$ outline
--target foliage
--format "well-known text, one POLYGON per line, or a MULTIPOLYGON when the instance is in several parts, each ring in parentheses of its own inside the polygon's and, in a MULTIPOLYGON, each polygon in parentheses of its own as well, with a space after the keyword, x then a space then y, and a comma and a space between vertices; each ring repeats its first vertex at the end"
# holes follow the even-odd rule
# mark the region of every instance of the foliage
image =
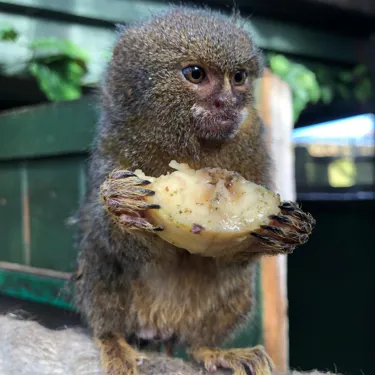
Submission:
MULTIPOLYGON (((371 82, 368 76, 367 68, 363 65, 359 65, 352 69, 337 69, 320 64, 302 64, 292 60, 281 54, 268 54, 268 62, 271 70, 282 79, 288 83, 291 88, 293 97, 293 108, 294 122, 298 119, 302 111, 310 104, 317 103, 330 104, 335 97, 339 97, 345 100, 356 100, 362 102, 366 101, 372 94, 371 82)), ((78 99, 81 95, 82 80, 87 72, 88 57, 85 51, 70 41, 53 38, 40 38, 25 45, 31 56, 26 62, 25 72, 34 76, 40 88, 50 101, 69 100, 78 99)), ((20 35, 10 24, 0 25, 0 41, 16 43, 20 44, 20 35)), ((110 58, 110 53, 106 53, 105 59, 110 58)))
POLYGON ((10 25, 6 24, 2 24, 4 25, 0 25, 0 41, 14 41, 18 38, 18 34, 16 30, 10 25))
POLYGON ((308 66, 291 60, 280 54, 269 54, 268 59, 269 65, 271 70, 282 79, 288 83, 291 88, 293 97, 293 109, 294 121, 297 121, 301 113, 309 104, 318 103, 329 104, 336 97, 346 100, 356 100, 360 102, 364 102, 370 98, 372 94, 372 88, 371 83, 366 66, 362 65, 356 65, 353 70, 348 69, 344 70, 342 69, 330 68, 321 64, 309 64, 308 66))
POLYGON ((311 102, 315 103, 320 99, 321 93, 315 74, 303 65, 298 63, 293 62, 282 55, 269 55, 269 61, 270 67, 273 72, 286 82, 288 83, 291 88, 293 97, 293 112, 294 120, 296 121, 300 114, 307 104, 311 102))
POLYGON ((321 87, 327 94, 328 98, 324 101, 328 103, 330 102, 329 98, 333 98, 334 96, 338 96, 346 100, 356 99, 360 102, 364 102, 370 98, 372 94, 372 86, 367 67, 362 64, 355 66, 352 70, 348 69, 343 70, 341 69, 328 69, 327 67, 320 64, 313 67, 315 71, 317 79, 321 83, 321 87))
POLYGON ((29 69, 30 73, 34 75, 37 80, 40 87, 49 99, 54 101, 63 100, 72 100, 81 97, 81 80, 87 72, 87 67, 86 63, 87 59, 86 53, 70 41, 51 38, 35 40, 29 46, 33 53, 32 61, 30 61, 29 69))
MULTIPOLYGON (((70 41, 53 38, 43 38, 32 41, 25 46, 30 52, 31 57, 26 62, 26 72, 35 77, 40 88, 50 101, 73 100, 79 98, 82 93, 81 85, 82 79, 87 72, 87 67, 88 57, 85 51, 70 41)), ((0 28, 0 39, 2 40, 15 42, 18 37, 18 33, 8 25, 0 28)))

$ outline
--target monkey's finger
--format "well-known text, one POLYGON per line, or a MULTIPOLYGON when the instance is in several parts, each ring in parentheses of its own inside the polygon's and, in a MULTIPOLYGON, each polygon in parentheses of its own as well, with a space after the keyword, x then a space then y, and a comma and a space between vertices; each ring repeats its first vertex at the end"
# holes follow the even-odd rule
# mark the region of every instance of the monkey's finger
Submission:
POLYGON ((315 220, 312 216, 311 214, 303 212, 303 211, 299 205, 295 202, 289 201, 284 201, 279 207, 284 214, 286 215, 290 215, 294 217, 299 219, 299 220, 307 222, 313 225, 315 224, 315 220))
POLYGON ((270 375, 273 373, 274 365, 271 359, 268 355, 263 348, 254 348, 249 358, 244 358, 241 362, 247 374, 255 375, 260 374, 270 375))
POLYGON ((122 197, 130 199, 137 199, 145 197, 154 195, 155 191, 145 188, 141 187, 149 185, 152 183, 150 181, 142 179, 135 177, 130 176, 124 179, 113 179, 109 178, 105 180, 102 184, 100 188, 100 195, 103 200, 105 200, 122 197))
POLYGON ((295 244, 297 245, 306 243, 308 239, 308 234, 302 233, 293 229, 283 228, 278 227, 269 225, 262 225, 261 227, 264 231, 268 232, 272 235, 275 235, 275 239, 278 240, 282 241, 285 243, 295 244))
POLYGON ((286 211, 284 212, 288 213, 300 208, 296 202, 288 201, 283 201, 278 207, 283 211, 286 211))
POLYGON ((249 362, 242 361, 241 363, 245 371, 246 375, 257 375, 254 371, 252 364, 249 362))
POLYGON ((315 221, 311 215, 303 212, 299 210, 295 210, 286 215, 270 215, 269 218, 271 221, 270 225, 278 226, 282 227, 286 227, 288 226, 301 233, 310 234, 314 228, 315 224, 315 221))
POLYGON ((146 185, 151 184, 151 181, 147 180, 143 180, 139 178, 136 174, 130 171, 126 170, 115 170, 108 176, 108 180, 119 180, 128 179, 132 180, 133 185, 134 184, 141 185, 146 185))
POLYGON ((251 232, 250 235, 251 235, 257 239, 260 243, 262 245, 270 249, 271 252, 286 253, 292 253, 297 245, 292 243, 286 243, 282 240, 279 238, 275 238, 274 236, 270 236, 256 232, 251 232))
POLYGON ((283 235, 283 229, 280 227, 272 225, 261 225, 261 229, 263 229, 272 233, 276 235, 281 236, 283 235))
POLYGON ((271 215, 270 214, 269 219, 275 221, 277 223, 284 225, 292 225, 293 223, 291 219, 287 216, 283 215, 271 215))
POLYGON ((316 222, 314 218, 313 218, 311 214, 303 212, 302 210, 295 210, 291 215, 294 225, 298 230, 302 232, 309 233, 314 229, 316 222))
POLYGON ((156 231, 161 231, 164 229, 160 226, 154 226, 145 219, 141 217, 137 217, 126 215, 120 215, 119 218, 120 223, 123 227, 124 229, 137 230, 144 230, 153 232, 156 231))
POLYGON ((105 185, 103 184, 100 192, 102 197, 105 199, 120 197, 133 198, 133 199, 142 198, 142 197, 155 195, 155 191, 149 189, 141 188, 139 187, 143 181, 132 184, 109 184, 105 185))
POLYGON ((123 213, 134 213, 140 211, 144 211, 150 209, 160 209, 160 205, 147 203, 143 197, 155 195, 154 191, 147 189, 140 189, 138 188, 136 189, 121 191, 118 190, 112 191, 108 189, 103 189, 100 196, 103 203, 107 208, 110 212, 118 214, 123 213))
POLYGON ((205 365, 206 370, 210 373, 216 372, 217 370, 217 366, 215 364, 209 363, 205 365))
POLYGON ((144 211, 150 209, 160 209, 160 205, 156 204, 150 204, 142 200, 124 199, 107 199, 106 203, 108 210, 114 213, 120 214, 133 213, 139 211, 144 211))
POLYGON ((126 170, 117 170, 112 172, 111 172, 109 176, 110 179, 122 179, 132 177, 138 177, 133 172, 126 170))

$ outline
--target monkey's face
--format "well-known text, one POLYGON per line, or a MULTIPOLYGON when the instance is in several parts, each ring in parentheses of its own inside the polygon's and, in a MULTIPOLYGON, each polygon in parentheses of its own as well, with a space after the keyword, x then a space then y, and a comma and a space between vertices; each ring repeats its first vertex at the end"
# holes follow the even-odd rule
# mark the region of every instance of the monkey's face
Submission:
POLYGON ((198 63, 191 63, 181 69, 181 84, 188 93, 192 96, 194 103, 190 108, 191 114, 191 120, 195 133, 199 138, 220 140, 229 138, 236 134, 237 131, 247 116, 247 106, 251 97, 251 76, 249 79, 249 71, 244 67, 236 67, 231 71, 223 71, 213 65, 198 63))
POLYGON ((116 118, 122 118, 121 109, 128 118, 127 126, 132 126, 131 132, 147 131, 154 142, 158 142, 164 147, 183 147, 190 139, 225 140, 233 137, 245 121, 250 104, 253 100, 253 82, 261 73, 261 61, 259 53, 247 31, 236 24, 234 20, 214 12, 177 7, 166 13, 154 17, 149 21, 133 26, 125 30, 115 48, 109 72, 110 84, 107 84, 107 92, 111 98, 111 111, 116 110, 116 118))

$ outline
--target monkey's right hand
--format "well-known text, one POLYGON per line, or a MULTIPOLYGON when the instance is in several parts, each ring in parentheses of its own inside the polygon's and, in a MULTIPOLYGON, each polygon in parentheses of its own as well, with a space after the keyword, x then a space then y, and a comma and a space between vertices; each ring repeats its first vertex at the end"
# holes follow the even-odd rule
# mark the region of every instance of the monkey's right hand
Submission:
POLYGON ((155 192, 144 187, 152 183, 151 182, 140 178, 132 172, 127 170, 114 170, 107 178, 100 188, 100 195, 103 203, 106 208, 123 229, 131 231, 138 230, 143 230, 151 232, 164 230, 159 226, 155 226, 145 219, 144 214, 146 210, 153 209, 159 209, 160 205, 150 204, 145 201, 145 197, 155 195, 155 192))

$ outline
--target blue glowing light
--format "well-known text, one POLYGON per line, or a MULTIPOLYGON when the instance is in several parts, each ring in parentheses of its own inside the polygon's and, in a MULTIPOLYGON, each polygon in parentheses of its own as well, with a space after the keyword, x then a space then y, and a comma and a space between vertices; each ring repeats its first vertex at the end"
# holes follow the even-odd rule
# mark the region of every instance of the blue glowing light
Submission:
POLYGON ((375 131, 375 116, 372 114, 364 114, 337 120, 330 121, 299 128, 293 130, 292 135, 293 144, 310 144, 314 143, 335 144, 347 144, 353 142, 357 145, 374 145, 375 131))

